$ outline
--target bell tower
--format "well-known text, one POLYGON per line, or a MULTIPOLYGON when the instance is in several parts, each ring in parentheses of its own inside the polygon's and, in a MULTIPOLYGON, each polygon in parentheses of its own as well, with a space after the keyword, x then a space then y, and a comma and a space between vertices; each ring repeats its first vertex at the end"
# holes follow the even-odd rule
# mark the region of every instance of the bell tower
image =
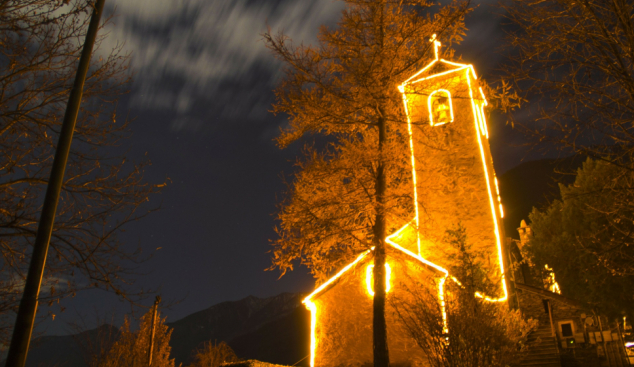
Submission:
MULTIPOLYGON (((415 207, 415 217, 408 227, 409 237, 415 232, 415 241, 402 241, 402 246, 435 264, 445 268, 449 265, 443 255, 442 246, 446 230, 453 228, 460 223, 465 227, 469 242, 482 254, 481 262, 491 277, 499 285, 497 295, 490 295, 490 300, 502 301, 507 298, 502 250, 503 228, 502 222, 503 210, 489 146, 487 125, 484 109, 487 103, 473 66, 445 60, 439 57, 440 43, 434 35, 430 41, 434 44, 435 59, 399 86, 407 117, 415 207)), ((387 240, 399 242, 397 233, 387 240)))

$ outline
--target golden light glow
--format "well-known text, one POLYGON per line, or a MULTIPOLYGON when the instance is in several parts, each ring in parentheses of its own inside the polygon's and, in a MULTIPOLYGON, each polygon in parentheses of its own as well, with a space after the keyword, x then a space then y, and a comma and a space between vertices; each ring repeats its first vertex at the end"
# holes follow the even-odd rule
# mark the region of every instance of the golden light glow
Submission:
POLYGON ((548 286, 548 290, 554 293, 561 294, 561 291, 559 286, 555 278, 555 274, 552 268, 550 268, 546 263, 545 267, 546 271, 550 272, 549 273, 548 278, 549 282, 548 286))
POLYGON ((484 130, 484 134, 488 140, 489 137, 488 130, 484 108, 486 106, 488 106, 488 102, 481 87, 479 87, 479 90, 482 102, 479 109, 480 110, 481 120, 481 124, 484 130))
POLYGON ((317 343, 316 336, 317 309, 315 303, 305 298, 303 302, 311 313, 311 324, 310 347, 310 367, 314 367, 315 357, 315 352, 317 343))
POLYGON ((427 80, 445 75, 454 73, 458 71, 464 70, 468 70, 470 66, 466 66, 456 69, 450 70, 436 74, 421 78, 410 82, 405 82, 408 84, 412 84, 427 80))
MULTIPOLYGON (((368 293, 372 298, 374 296, 373 279, 373 273, 374 265, 371 264, 366 267, 366 285, 368 293)), ((385 263, 386 276, 386 280, 385 291, 387 294, 391 289, 391 268, 388 263, 385 263)))
POLYGON ((439 126, 444 124, 449 123, 454 121, 453 104, 452 106, 451 94, 448 90, 444 89, 438 89, 430 94, 428 98, 429 121, 431 126, 439 126), (447 105, 445 106, 439 103, 437 106, 434 106, 434 102, 439 99, 444 97, 436 97, 435 100, 433 96, 437 93, 445 94, 445 98, 447 98, 447 105), (450 115, 446 116, 443 116, 449 119, 449 121, 443 121, 435 122, 434 113, 443 114, 447 114, 447 109, 450 115))
POLYGON ((367 250, 359 255, 356 259, 345 267, 334 276, 329 279, 314 291, 302 301, 304 303, 309 302, 313 296, 321 292, 325 288, 336 280, 340 277, 352 267, 360 261, 374 249, 374 247, 369 250, 367 250))
POLYGON ((425 259, 421 256, 416 254, 392 241, 392 238, 397 236, 412 223, 410 222, 391 235, 385 238, 385 242, 397 249, 416 259, 422 263, 435 269, 443 273, 443 274, 448 275, 448 271, 442 267, 436 264, 425 259))
MULTIPOLYGON (((496 302, 506 301, 508 298, 508 293, 506 285, 505 274, 503 262, 502 246, 496 213, 493 195, 490 180, 490 176, 488 171, 484 147, 482 142, 481 135, 476 133, 477 139, 479 145, 483 167, 485 179, 489 196, 492 217, 495 230, 494 229, 498 253, 498 264, 500 269, 502 286, 504 297, 493 299, 489 297, 484 297, 485 300, 496 302)), ((466 74, 474 117, 477 117, 475 102, 474 101, 472 87, 469 73, 467 72, 466 74)), ((474 118, 476 132, 478 129, 478 123, 477 118, 474 118)))
MULTIPOLYGON (((418 254, 420 257, 421 249, 421 244, 419 226, 419 209, 418 204, 417 181, 416 169, 414 151, 413 137, 412 126, 408 109, 408 101, 405 93, 404 92, 404 84, 398 87, 402 94, 406 114, 407 118, 409 139, 410 153, 410 160, 412 168, 413 194, 415 213, 415 217, 417 240, 417 244, 418 254)), ((394 234, 386 238, 386 241, 390 242, 394 245, 396 244, 389 240, 398 233, 405 229, 409 224, 407 224, 394 234)))
POLYGON ((372 248, 362 253, 352 262, 345 267, 334 276, 329 279, 309 295, 302 301, 311 313, 311 333, 310 356, 310 366, 314 367, 315 355, 316 348, 318 340, 316 334, 317 307, 315 303, 311 300, 313 296, 319 293, 335 281, 351 268, 355 265, 371 252, 375 248, 372 248))
POLYGON ((504 214, 503 207, 501 200, 500 192, 498 182, 497 177, 494 177, 495 187, 496 187, 497 197, 499 205, 500 215, 501 218, 504 218, 504 214))
POLYGON ((440 279, 438 287, 439 287, 438 297, 439 297, 440 302, 441 306, 441 310, 443 322, 443 333, 446 334, 448 333, 447 316, 446 310, 446 306, 444 294, 444 285, 446 281, 447 277, 446 275, 445 277, 440 279))
POLYGON ((439 59, 438 52, 439 48, 441 45, 441 43, 437 40, 436 36, 437 38, 436 34, 433 34, 431 40, 430 38, 430 42, 433 42, 434 46, 435 61, 439 59))

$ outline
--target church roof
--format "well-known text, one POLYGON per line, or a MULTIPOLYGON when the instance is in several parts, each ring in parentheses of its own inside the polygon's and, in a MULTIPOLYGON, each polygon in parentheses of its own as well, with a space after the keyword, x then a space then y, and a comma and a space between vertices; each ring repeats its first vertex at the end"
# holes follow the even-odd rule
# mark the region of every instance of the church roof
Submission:
MULTIPOLYGON (((386 238, 386 243, 391 248, 409 258, 411 258, 422 264, 424 267, 441 274, 444 277, 448 276, 448 271, 445 269, 433 263, 392 241, 392 238, 396 237, 403 231, 410 226, 410 222, 393 234, 386 238)), ((374 250, 374 246, 372 248, 362 253, 353 261, 347 265, 332 277, 322 284, 303 300, 303 303, 308 302, 317 297, 331 288, 336 284, 341 277, 367 258, 370 253, 374 250)))
POLYGON ((440 42, 436 40, 434 35, 432 39, 434 45, 435 59, 428 64, 401 84, 404 86, 408 84, 413 84, 425 80, 464 70, 469 70, 475 80, 477 77, 473 65, 454 62, 439 58, 438 51, 440 46, 440 42))

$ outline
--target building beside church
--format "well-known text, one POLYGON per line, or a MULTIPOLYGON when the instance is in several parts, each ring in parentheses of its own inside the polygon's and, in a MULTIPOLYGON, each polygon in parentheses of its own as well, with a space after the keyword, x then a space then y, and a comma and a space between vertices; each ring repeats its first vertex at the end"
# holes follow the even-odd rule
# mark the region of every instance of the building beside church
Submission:
POLYGON ((521 310, 524 317, 538 320, 540 326, 529 338, 529 354, 521 365, 526 366, 563 367, 569 366, 592 367, 624 367, 629 366, 627 351, 624 346, 623 331, 617 323, 593 312, 590 308, 575 300, 562 295, 556 282, 534 278, 522 258, 522 247, 529 243, 533 235, 531 228, 522 220, 518 229, 520 240, 516 241, 509 238, 507 242, 509 261, 512 265, 509 275, 509 282, 514 290, 509 304, 521 310))

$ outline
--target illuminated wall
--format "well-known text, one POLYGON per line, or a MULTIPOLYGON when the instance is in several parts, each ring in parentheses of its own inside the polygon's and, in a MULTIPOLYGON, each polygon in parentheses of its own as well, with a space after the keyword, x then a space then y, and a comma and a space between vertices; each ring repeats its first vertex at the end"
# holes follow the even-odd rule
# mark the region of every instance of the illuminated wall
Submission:
MULTIPOLYGON (((369 253, 346 271, 329 286, 310 298, 315 318, 314 333, 314 358, 311 365, 318 367, 371 365, 373 360, 372 347, 372 307, 373 298, 368 289, 367 278, 368 268, 373 265, 373 255, 369 253)), ((398 250, 390 249, 387 261, 390 267, 390 289, 387 295, 388 301, 386 305, 386 322, 388 330, 388 345, 391 364, 415 366, 427 366, 425 358, 421 350, 400 323, 390 302, 391 297, 407 297, 406 287, 415 287, 409 283, 412 278, 418 281, 426 280, 432 287, 445 275, 406 255, 397 255, 398 250)))

